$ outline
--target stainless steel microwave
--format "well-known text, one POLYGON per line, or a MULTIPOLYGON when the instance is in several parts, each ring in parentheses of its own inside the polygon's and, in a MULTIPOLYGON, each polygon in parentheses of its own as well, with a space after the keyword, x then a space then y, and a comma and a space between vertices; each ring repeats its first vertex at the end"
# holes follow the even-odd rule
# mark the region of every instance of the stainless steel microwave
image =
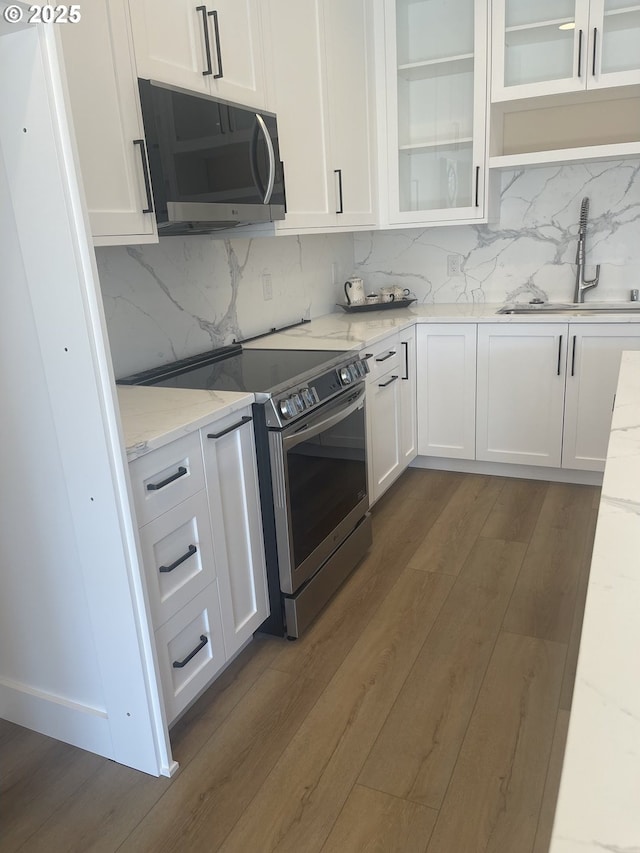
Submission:
POLYGON ((153 81, 140 79, 139 86, 149 168, 148 194, 152 193, 159 234, 185 234, 204 233, 241 224, 267 222, 285 218, 285 200, 283 168, 280 160, 276 116, 265 111, 257 111, 153 81))

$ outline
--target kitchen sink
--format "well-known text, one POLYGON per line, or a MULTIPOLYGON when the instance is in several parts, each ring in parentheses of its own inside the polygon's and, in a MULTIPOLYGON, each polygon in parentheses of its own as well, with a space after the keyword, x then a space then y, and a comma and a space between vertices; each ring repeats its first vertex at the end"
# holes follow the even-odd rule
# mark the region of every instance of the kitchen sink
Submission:
POLYGON ((640 313, 640 302, 623 302, 619 303, 607 302, 591 302, 587 303, 552 303, 505 305, 495 313, 499 314, 530 315, 537 314, 574 313, 583 314, 640 313))

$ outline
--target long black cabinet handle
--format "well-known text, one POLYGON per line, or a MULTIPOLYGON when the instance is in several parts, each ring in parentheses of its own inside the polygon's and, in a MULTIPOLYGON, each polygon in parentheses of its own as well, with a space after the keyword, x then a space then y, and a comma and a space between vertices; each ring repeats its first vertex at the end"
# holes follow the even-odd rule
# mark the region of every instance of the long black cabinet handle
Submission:
POLYGON ((571 372, 571 376, 575 376, 575 367, 576 345, 576 336, 574 334, 572 344, 572 359, 571 372))
POLYGON ((377 358, 376 357, 376 362, 380 363, 385 361, 392 357, 392 356, 396 355, 396 351, 389 351, 387 355, 383 357, 377 358))
POLYGON ((386 382, 378 384, 378 387, 383 388, 387 387, 399 378, 398 375, 392 375, 390 379, 386 382))
POLYGON ((578 65, 577 76, 580 78, 582 75, 582 56, 583 36, 583 32, 580 28, 578 35, 578 65))
POLYGON ((597 28, 594 28, 593 41, 593 54, 592 71, 592 75, 595 76, 596 74, 596 68, 597 46, 597 28))
POLYGON ((200 12, 202 15, 202 22, 204 34, 205 52, 205 56, 207 64, 207 69, 202 72, 202 76, 209 76, 213 75, 212 61, 210 40, 207 19, 207 10, 205 5, 196 6, 196 12, 200 12))
POLYGON ((159 573, 167 573, 171 572, 188 559, 192 556, 197 553, 197 547, 194 545, 190 545, 186 553, 184 554, 171 564, 167 566, 163 565, 159 567, 159 573))
POLYGON ((408 342, 402 340, 401 344, 404 348, 405 360, 405 374, 402 378, 402 380, 409 380, 409 359, 408 361, 409 346, 408 342))
POLYGON ((252 417, 248 416, 243 416, 238 423, 234 424, 218 433, 212 434, 207 434, 207 438, 218 439, 227 434, 239 428, 245 424, 252 421, 252 417))
POLYGON ((476 167, 475 182, 475 207, 479 207, 479 189, 480 167, 478 166, 476 167))
POLYGON ((172 665, 175 668, 182 668, 200 651, 207 645, 208 639, 206 635, 200 635, 200 642, 197 647, 190 652, 183 660, 179 661, 174 661, 172 665))
POLYGON ((183 466, 180 466, 175 474, 158 483, 151 483, 147 484, 147 490, 152 491, 159 490, 188 473, 187 468, 183 466))
POLYGON ((342 169, 336 169, 333 173, 338 175, 339 202, 339 208, 336 212, 336 214, 341 214, 344 212, 343 205, 343 197, 342 174, 342 169))
POLYGON ((557 367, 557 375, 560 376, 561 370, 561 361, 562 345, 563 335, 560 335, 559 338, 558 352, 557 367))
POLYGON ((147 207, 142 210, 143 214, 153 213, 153 200, 151 191, 149 171, 146 153, 146 148, 144 139, 133 140, 133 144, 139 146, 142 163, 144 183, 147 202, 147 207))
POLYGON ((213 18, 215 42, 218 73, 213 75, 213 79, 219 79, 223 77, 223 72, 220 37, 219 30, 218 13, 215 9, 207 14, 213 18))

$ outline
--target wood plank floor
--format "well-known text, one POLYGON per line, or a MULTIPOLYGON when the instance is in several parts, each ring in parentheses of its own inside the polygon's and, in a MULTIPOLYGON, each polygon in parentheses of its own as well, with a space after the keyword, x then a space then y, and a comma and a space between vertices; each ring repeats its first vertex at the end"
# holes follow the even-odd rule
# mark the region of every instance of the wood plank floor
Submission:
POLYGON ((293 643, 260 634, 172 730, 172 745, 181 767, 173 779, 154 779, 0 720, 0 850, 30 853, 158 853, 181 850, 196 853, 361 853, 547 853, 567 729, 595 524, 597 488, 409 469, 373 510, 374 547, 305 636, 293 643))

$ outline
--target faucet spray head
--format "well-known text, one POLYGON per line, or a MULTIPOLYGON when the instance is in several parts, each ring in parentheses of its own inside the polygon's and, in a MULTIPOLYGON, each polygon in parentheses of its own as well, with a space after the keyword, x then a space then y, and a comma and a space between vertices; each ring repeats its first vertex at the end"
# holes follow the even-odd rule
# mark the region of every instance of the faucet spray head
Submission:
POLYGON ((579 238, 585 238, 588 217, 589 211, 589 197, 584 197, 581 204, 581 207, 579 223, 579 238))

